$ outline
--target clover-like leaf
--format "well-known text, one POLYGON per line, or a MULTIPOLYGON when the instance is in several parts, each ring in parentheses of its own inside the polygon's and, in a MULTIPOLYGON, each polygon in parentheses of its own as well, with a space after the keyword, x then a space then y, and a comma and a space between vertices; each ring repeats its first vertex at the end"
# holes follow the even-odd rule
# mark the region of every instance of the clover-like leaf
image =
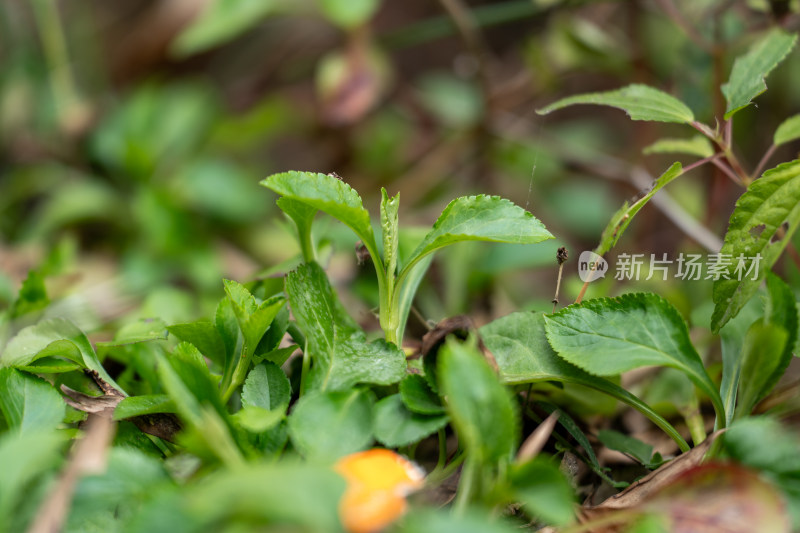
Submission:
POLYGON ((536 111, 543 115, 576 104, 592 104, 609 106, 624 110, 633 120, 681 123, 688 124, 695 120, 691 110, 683 102, 664 92, 648 86, 639 84, 634 84, 617 90, 597 93, 589 93, 567 97, 536 111))
POLYGON ((726 323, 736 315, 757 290, 766 275, 790 241, 800 222, 800 159, 780 165, 764 173, 762 177, 751 183, 747 190, 738 200, 731 217, 720 255, 731 259, 727 269, 714 283, 712 295, 715 306, 711 322, 712 331, 716 333, 726 323))
POLYGON ((66 406, 60 395, 49 383, 38 377, 17 370, 13 368, 0 368, 0 410, 8 425, 15 430, 22 432, 33 430, 54 429, 60 423, 64 416, 66 406))

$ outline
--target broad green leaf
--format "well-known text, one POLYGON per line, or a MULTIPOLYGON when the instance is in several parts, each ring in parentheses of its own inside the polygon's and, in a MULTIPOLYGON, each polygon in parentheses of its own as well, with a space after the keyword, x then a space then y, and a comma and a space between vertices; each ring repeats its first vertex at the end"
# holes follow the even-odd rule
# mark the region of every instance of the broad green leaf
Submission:
POLYGON ((91 344, 83 332, 71 322, 62 318, 49 318, 41 321, 20 331, 6 346, 0 359, 0 366, 24 367, 43 357, 61 357, 77 363, 83 367, 97 371, 100 377, 118 390, 123 391, 108 374, 98 359, 91 344))
POLYGON ((181 32, 171 46, 171 51, 180 57, 191 55, 220 45, 255 27, 267 16, 274 13, 281 0, 214 0, 206 5, 202 13, 181 32))
POLYGON ((58 464, 62 457, 61 450, 62 446, 67 440, 65 435, 52 430, 39 430, 22 433, 8 432, 0 436, 0 505, 0 530, 10 531, 8 527, 15 510, 22 500, 33 495, 28 489, 32 481, 58 464))
POLYGON ((571 363, 597 375, 615 375, 643 366, 655 365, 672 367, 683 371, 711 400, 721 421, 725 415, 721 400, 689 338, 687 326, 677 310, 660 296, 650 293, 633 293, 614 298, 601 298, 568 307, 553 315, 545 317, 545 325, 548 341, 559 356, 571 363))
POLYGON ((264 362, 254 367, 249 373, 242 389, 242 405, 247 406, 258 407, 268 410, 279 409, 288 405, 291 398, 291 385, 286 375, 281 368, 272 363, 264 362))
MULTIPOLYGON (((81 369, 83 365, 76 362, 58 357, 50 357, 38 355, 35 361, 28 365, 15 367, 20 370, 34 374, 66 373, 81 369)), ((49 346, 47 350, 55 350, 59 345, 66 346, 66 350, 70 351, 75 345, 70 346, 69 341, 58 341, 49 346)), ((62 354, 65 350, 58 349, 58 353, 62 354)))
POLYGON ((750 327, 744 340, 744 345, 742 349, 742 363, 741 378, 739 383, 738 402, 736 409, 736 416, 740 418, 749 414, 759 398, 768 391, 768 381, 777 368, 787 347, 788 335, 787 331, 779 325, 766 323, 762 320, 758 320, 750 327))
POLYGON ((251 463, 245 469, 220 471, 186 489, 184 506, 193 518, 206 525, 191 531, 219 531, 221 526, 229 524, 228 531, 234 528, 233 524, 247 524, 240 531, 280 531, 337 532, 342 531, 337 507, 345 488, 345 481, 332 470, 314 465, 285 461, 275 463, 251 463))
POLYGON ((446 207, 430 231, 412 254, 407 263, 400 273, 399 278, 404 278, 415 264, 427 255, 445 246, 459 242, 470 241, 502 242, 521 244, 531 244, 554 238, 546 229, 543 224, 530 213, 506 199, 495 196, 481 195, 457 198, 446 207))
POLYGON ((96 343, 97 346, 119 346, 155 340, 165 340, 168 336, 168 331, 163 321, 159 319, 146 319, 131 323, 124 326, 116 333, 113 341, 101 342, 96 343))
POLYGON ((447 410, 451 417, 452 423, 470 453, 477 457, 487 461, 509 459, 516 450, 519 438, 519 419, 516 405, 509 391, 504 387, 483 356, 474 346, 449 338, 438 355, 438 371, 439 387, 447 401, 447 410))
POLYGON ((709 139, 703 135, 698 134, 689 139, 679 138, 663 138, 648 146, 643 149, 643 154, 672 153, 686 154, 704 158, 711 157, 714 153, 714 149, 709 139))
POLYGON ((494 355, 503 381, 510 384, 519 384, 552 381, 572 383, 590 388, 604 393, 637 409, 676 441, 684 452, 690 447, 675 429, 649 406, 638 398, 615 384, 600 377, 591 375, 561 358, 554 352, 547 340, 545 330, 545 315, 541 313, 517 312, 498 319, 480 328, 480 334, 486 346, 494 355))
POLYGON ((521 465, 514 465, 509 475, 516 500, 520 501, 527 512, 549 524, 560 525, 565 525, 574 520, 574 497, 573 490, 555 463, 543 456, 537 456, 531 460, 521 465))
POLYGON ((51 385, 42 379, 26 373, 21 372, 13 368, 0 368, 0 409, 9 427, 21 432, 44 429, 55 429, 65 416, 65 404, 60 395, 51 385))
POLYGON ((543 115, 576 104, 592 104, 610 106, 623 110, 634 120, 681 123, 688 124, 694 121, 694 114, 684 103, 670 95, 659 90, 645 85, 635 84, 619 89, 600 93, 590 93, 568 97, 558 101, 536 112, 543 115))
POLYGON ((799 138, 800 138, 800 113, 787 119, 779 125, 774 134, 773 143, 776 146, 791 142, 799 138))
POLYGON ((257 406, 247 405, 233 415, 232 418, 234 422, 244 429, 259 434, 276 427, 285 417, 285 413, 286 405, 272 410, 265 409, 257 406))
POLYGON ((226 347, 221 336, 214 323, 206 320, 200 320, 195 322, 176 324, 167 327, 167 331, 182 341, 188 342, 192 344, 204 355, 216 363, 222 365, 225 359, 226 351, 226 347))
POLYGON ((338 390, 347 389, 358 383, 393 384, 405 376, 406 367, 405 354, 395 346, 382 340, 367 343, 360 333, 352 333, 348 324, 343 322, 345 318, 336 302, 334 293, 322 268, 317 263, 304 263, 286 276, 286 290, 298 325, 306 336, 307 350, 312 359, 312 366, 309 376, 311 387, 323 390, 338 390))
POLYGON ((403 379, 400 383, 400 394, 405 405, 410 411, 421 414, 432 415, 441 414, 445 412, 445 407, 443 406, 439 397, 432 389, 424 377, 417 374, 410 374, 403 379))
POLYGON ((277 348, 266 353, 258 354, 254 357, 254 362, 257 364, 262 361, 272 363, 278 366, 282 366, 294 352, 298 350, 298 345, 292 345, 282 348, 277 348))
POLYGON ((797 35, 788 33, 776 27, 769 32, 751 47, 746 54, 737 58, 734 63, 729 81, 721 87, 722 91, 726 98, 727 104, 726 112, 724 116, 726 120, 739 110, 749 105, 753 99, 767 90, 765 78, 791 51, 797 39, 797 35))
POLYGON ((387 447, 394 447, 405 446, 417 442, 445 426, 449 420, 446 414, 429 415, 412 412, 407 408, 399 393, 385 397, 375 405, 375 418, 373 427, 376 439, 387 447))
POLYGON ((374 396, 368 391, 351 389, 346 391, 324 392, 313 392, 305 395, 297 402, 288 419, 290 437, 294 445, 304 456, 323 461, 332 461, 344 455, 365 449, 372 441, 373 408, 374 396))
POLYGON ((113 414, 114 420, 122 420, 133 417, 144 415, 160 413, 172 413, 176 411, 175 406, 169 395, 165 394, 155 394, 151 395, 133 396, 124 398, 116 407, 113 414))
POLYGON ((399 193, 390 199, 385 188, 381 189, 382 198, 380 208, 385 271, 388 275, 393 276, 396 274, 399 240, 398 227, 399 193))
POLYGON ((791 239, 800 222, 800 159, 780 165, 764 173, 762 177, 752 182, 745 193, 738 200, 731 217, 720 255, 731 260, 726 273, 714 282, 712 295, 715 307, 711 322, 712 331, 716 333, 729 320, 735 316, 756 291, 791 239), (784 223, 789 226, 780 238, 777 233, 784 223))
POLYGON ((683 173, 682 165, 677 161, 659 177, 653 184, 652 188, 641 198, 632 205, 629 206, 627 202, 613 216, 601 236, 600 242, 595 250, 595 254, 603 255, 611 249, 618 241, 631 222, 633 218, 658 191, 683 173))
POLYGON ((384 272, 370 220, 369 213, 364 209, 362 201, 357 192, 343 181, 332 175, 317 173, 291 171, 286 173, 275 174, 261 181, 262 185, 272 190, 281 196, 301 202, 326 213, 341 221, 353 230, 367 248, 379 273, 384 272))
POLYGON ((597 437, 600 442, 608 448, 631 456, 645 466, 650 465, 653 454, 653 447, 635 438, 613 430, 599 430, 597 437))
POLYGON ((325 17, 332 23, 344 29, 349 30, 366 23, 369 19, 377 10, 380 5, 380 0, 318 0, 319 5, 325 17))

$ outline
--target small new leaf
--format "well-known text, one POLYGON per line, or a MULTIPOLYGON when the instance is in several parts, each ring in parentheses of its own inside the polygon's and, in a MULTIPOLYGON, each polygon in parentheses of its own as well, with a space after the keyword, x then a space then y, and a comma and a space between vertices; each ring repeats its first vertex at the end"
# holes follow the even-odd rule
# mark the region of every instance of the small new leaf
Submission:
POLYGON ((776 146, 782 145, 800 138, 800 113, 787 119, 779 125, 774 134, 773 143, 776 146))
POLYGON ((538 114, 544 115, 556 110, 577 104, 590 104, 610 106, 623 110, 634 120, 652 121, 689 124, 694 121, 693 112, 684 103, 672 96, 657 89, 642 84, 634 84, 620 89, 606 92, 581 94, 565 98, 538 110, 538 114))
POLYGON ((655 181, 650 189, 645 195, 632 205, 629 206, 627 202, 613 215, 601 236, 601 240, 594 252, 599 255, 603 255, 611 249, 618 241, 631 222, 633 218, 656 193, 662 188, 681 175, 683 171, 681 164, 677 161, 655 181))

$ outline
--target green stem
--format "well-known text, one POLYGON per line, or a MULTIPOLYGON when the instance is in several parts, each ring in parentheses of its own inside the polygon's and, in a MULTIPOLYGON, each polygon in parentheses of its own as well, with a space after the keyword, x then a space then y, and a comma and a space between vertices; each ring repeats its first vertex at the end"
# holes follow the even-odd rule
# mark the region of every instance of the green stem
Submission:
POLYGON ((316 252, 311 233, 310 228, 306 231, 300 231, 298 227, 299 239, 304 262, 309 263, 316 261, 316 252))
POLYGON ((475 479, 480 467, 480 462, 471 454, 462 470, 462 474, 457 491, 455 502, 453 506, 453 512, 457 515, 463 515, 466 511, 474 490, 475 479))

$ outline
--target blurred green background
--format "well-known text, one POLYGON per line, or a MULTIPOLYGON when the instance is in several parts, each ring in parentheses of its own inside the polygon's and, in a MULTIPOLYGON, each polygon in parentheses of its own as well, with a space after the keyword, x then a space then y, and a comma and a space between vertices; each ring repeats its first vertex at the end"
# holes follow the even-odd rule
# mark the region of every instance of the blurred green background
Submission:
MULTIPOLYGON (((692 162, 687 156, 643 155, 644 148, 663 136, 692 137, 677 125, 631 122, 618 110, 581 106, 540 118, 534 110, 566 95, 646 82, 687 101, 699 119, 712 125, 725 107, 718 88, 727 78, 731 63, 761 31, 779 23, 790 29, 798 27, 798 2, 695 0, 569 1, 549 0, 159 0, 5 0, 0 8, 0 306, 9 305, 26 277, 28 290, 43 289, 54 303, 45 313, 66 315, 87 331, 135 317, 158 316, 170 323, 210 314, 222 291, 221 277, 244 280, 281 274, 298 254, 291 227, 275 208, 273 194, 257 184, 264 176, 287 169, 334 172, 362 193, 367 209, 377 212, 380 186, 401 194, 401 227, 428 226, 452 197, 478 193, 501 194, 534 213, 558 239, 539 246, 461 245, 440 256, 416 301, 422 317, 432 320, 469 312, 480 322, 519 308, 549 309, 556 278, 555 250, 564 244, 571 252, 560 301, 572 302, 581 287, 575 263, 580 251, 593 249, 611 214, 627 199, 636 198, 672 161, 692 162)), ((722 236, 739 190, 711 167, 702 167, 661 191, 673 204, 647 206, 613 253, 704 253, 722 236), (676 219, 695 225, 692 231, 679 230, 676 219)), ((800 54, 795 52, 769 77, 769 91, 736 117, 735 144, 750 170, 755 166, 781 120, 800 111, 800 54)), ((321 224, 315 237, 331 244, 328 271, 354 315, 366 323, 377 297, 371 269, 357 266, 352 233, 333 221, 321 224)), ((707 301, 711 283, 658 280, 640 284, 667 296, 686 313, 707 301)), ((631 286, 607 278, 590 286, 590 297, 621 292, 631 286)), ((796 157, 796 144, 781 148, 772 163, 796 157)))

